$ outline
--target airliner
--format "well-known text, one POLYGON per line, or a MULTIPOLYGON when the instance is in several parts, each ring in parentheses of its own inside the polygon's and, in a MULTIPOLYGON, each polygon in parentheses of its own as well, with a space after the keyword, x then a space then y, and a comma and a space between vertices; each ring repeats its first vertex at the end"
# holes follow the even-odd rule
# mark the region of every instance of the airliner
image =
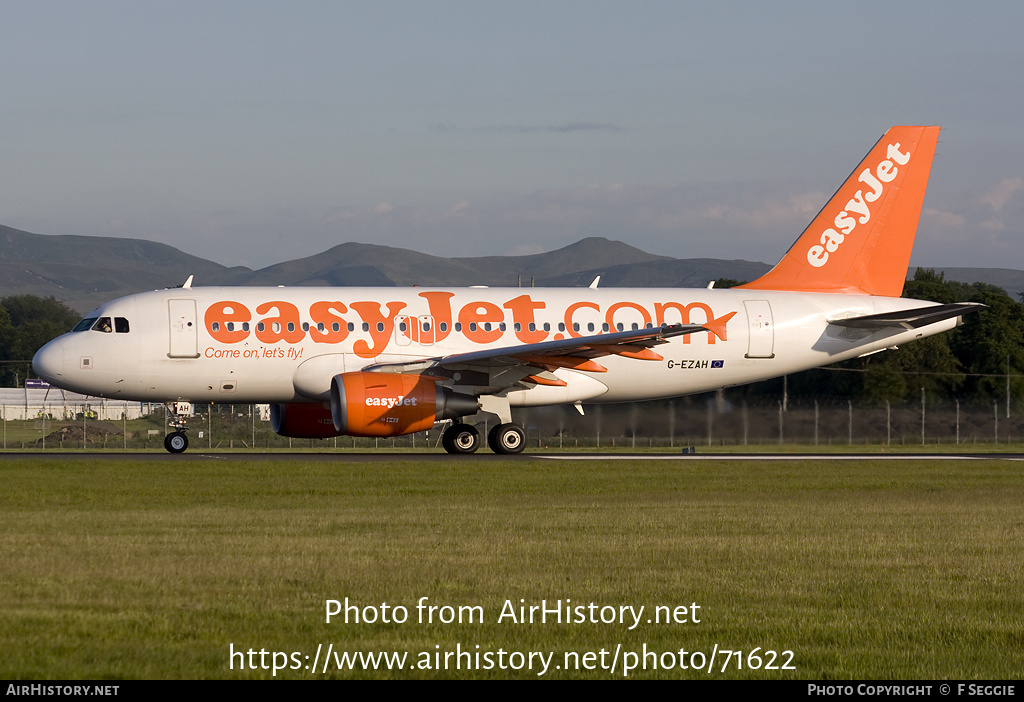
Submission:
POLYGON ((474 453, 483 441, 477 424, 496 417, 485 441, 498 454, 519 454, 527 443, 523 427, 513 421, 512 408, 559 404, 628 402, 694 394, 763 380, 868 355, 954 328, 978 303, 945 304, 901 298, 940 127, 896 126, 884 134, 775 267, 757 280, 729 289, 601 288, 597 279, 589 288, 383 288, 191 287, 192 278, 181 287, 131 295, 100 305, 70 332, 44 345, 33 358, 35 372, 53 385, 77 392, 118 399, 166 403, 174 419, 164 445, 172 454, 186 451, 188 422, 196 403, 268 403, 273 429, 283 436, 310 438, 341 436, 387 437, 440 428, 443 448, 451 454, 474 453))

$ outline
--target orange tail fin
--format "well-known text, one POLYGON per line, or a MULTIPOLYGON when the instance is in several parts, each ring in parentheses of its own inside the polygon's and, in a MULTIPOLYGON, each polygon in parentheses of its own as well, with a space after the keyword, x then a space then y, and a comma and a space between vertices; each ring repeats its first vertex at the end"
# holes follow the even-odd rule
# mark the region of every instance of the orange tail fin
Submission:
POLYGON ((902 293, 940 127, 896 126, 884 135, 774 268, 759 279, 738 287, 752 289, 880 295, 898 297, 902 293))

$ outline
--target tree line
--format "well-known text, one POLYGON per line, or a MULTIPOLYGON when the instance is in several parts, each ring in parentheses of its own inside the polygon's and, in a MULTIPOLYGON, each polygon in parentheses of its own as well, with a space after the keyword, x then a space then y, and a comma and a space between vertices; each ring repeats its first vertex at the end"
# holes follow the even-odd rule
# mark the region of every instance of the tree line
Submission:
POLYGON ((26 378, 32 377, 30 362, 36 351, 50 340, 72 329, 81 317, 79 313, 52 296, 45 298, 27 295, 11 295, 0 298, 0 386, 5 387, 23 386, 26 378))
POLYGON ((840 398, 877 405, 919 402, 923 390, 931 401, 988 401, 1005 398, 1008 375, 1011 397, 1018 403, 1024 394, 1024 305, 1012 298, 1001 287, 979 282, 970 284, 945 280, 942 273, 918 268, 913 279, 906 281, 903 297, 944 303, 963 302, 980 302, 988 308, 963 316, 963 324, 956 329, 862 358, 748 386, 742 394, 751 399, 780 396, 784 389, 790 399, 840 398))

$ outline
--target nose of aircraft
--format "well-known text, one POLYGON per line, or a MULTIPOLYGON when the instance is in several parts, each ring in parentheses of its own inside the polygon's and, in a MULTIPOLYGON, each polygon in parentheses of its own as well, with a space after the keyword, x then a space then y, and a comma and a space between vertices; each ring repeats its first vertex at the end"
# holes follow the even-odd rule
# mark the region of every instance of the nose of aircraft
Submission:
POLYGON ((35 372, 39 377, 54 385, 59 385, 64 372, 64 353, 63 344, 57 339, 46 344, 37 351, 32 361, 32 365, 35 372))

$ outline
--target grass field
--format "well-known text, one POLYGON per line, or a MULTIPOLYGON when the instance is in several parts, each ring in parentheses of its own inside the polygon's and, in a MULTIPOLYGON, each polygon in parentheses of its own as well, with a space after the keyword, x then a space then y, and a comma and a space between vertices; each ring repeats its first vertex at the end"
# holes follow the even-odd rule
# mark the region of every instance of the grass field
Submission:
POLYGON ((877 458, 864 461, 594 461, 402 459, 367 462, 348 455, 256 461, 240 456, 148 460, 83 453, 73 457, 5 458, 0 466, 0 678, 264 678, 294 678, 349 677, 536 678, 547 655, 545 677, 622 678, 630 661, 634 678, 986 678, 1019 678, 1024 667, 1024 463, 1006 460, 903 462, 877 458), (333 651, 407 653, 403 670, 338 669, 334 657, 323 674, 323 659, 330 644, 333 651), (507 600, 517 607, 542 604, 583 607, 586 621, 518 623, 500 616, 507 600), (326 601, 347 599, 375 623, 345 621, 344 613, 325 623, 326 601), (645 607, 639 622, 590 623, 590 602, 597 619, 622 606, 645 607), (436 608, 433 623, 421 623, 416 605, 423 598, 436 608), (680 621, 655 623, 659 605, 680 621))

